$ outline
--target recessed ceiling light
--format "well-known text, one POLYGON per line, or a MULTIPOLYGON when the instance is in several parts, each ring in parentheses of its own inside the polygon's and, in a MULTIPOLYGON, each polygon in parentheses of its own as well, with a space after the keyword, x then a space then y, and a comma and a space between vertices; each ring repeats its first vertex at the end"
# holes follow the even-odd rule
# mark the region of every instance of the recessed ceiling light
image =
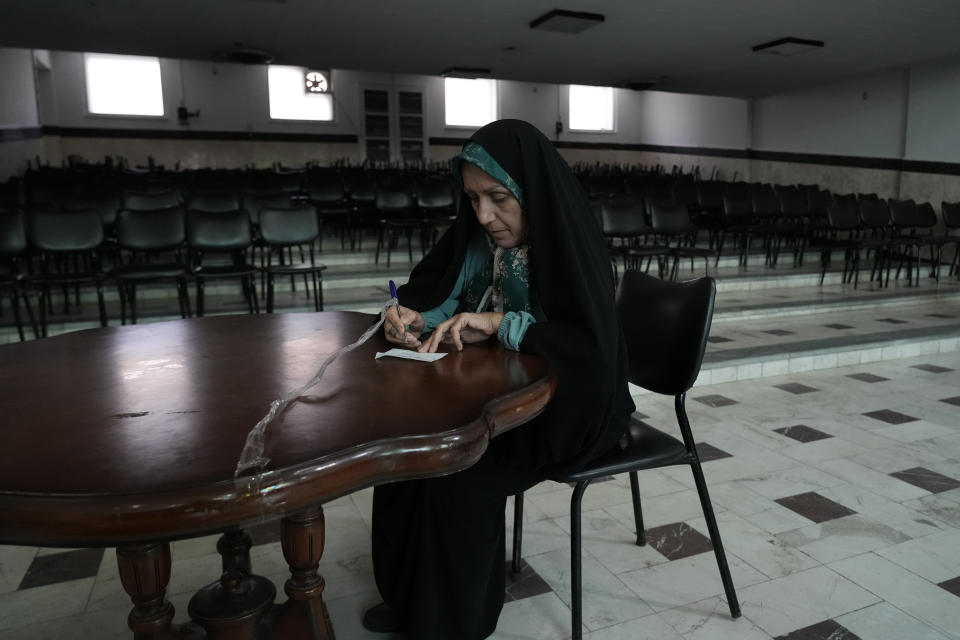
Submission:
POLYGON ((601 14, 571 11, 555 9, 530 22, 530 28, 565 33, 579 33, 604 21, 606 17, 601 14))
POLYGON ((788 57, 805 53, 824 47, 824 42, 819 40, 813 40, 790 37, 786 37, 773 41, 757 45, 752 48, 754 52, 768 53, 785 57, 788 57))
POLYGON ((450 67, 440 72, 440 76, 444 77, 457 78, 472 79, 489 77, 491 73, 491 69, 485 68, 455 67, 450 67))

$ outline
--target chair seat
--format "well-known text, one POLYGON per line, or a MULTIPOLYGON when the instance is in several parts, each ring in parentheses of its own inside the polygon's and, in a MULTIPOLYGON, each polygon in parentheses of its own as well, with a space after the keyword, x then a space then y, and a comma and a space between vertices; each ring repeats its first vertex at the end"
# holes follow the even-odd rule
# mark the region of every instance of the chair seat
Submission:
POLYGON ((234 277, 249 275, 254 275, 260 272, 254 265, 246 264, 240 265, 215 265, 209 266, 205 265, 190 272, 194 277, 201 278, 234 277))
POLYGON ((294 275, 302 273, 310 273, 314 272, 318 273, 326 270, 327 266, 322 264, 312 265, 308 263, 288 265, 273 265, 263 268, 263 272, 278 275, 294 275))
POLYGON ((113 270, 110 275, 117 279, 126 280, 146 280, 162 278, 173 278, 184 277, 188 275, 186 268, 182 265, 170 264, 154 264, 152 265, 134 265, 119 267, 113 270))
POLYGON ((626 436, 625 447, 618 447, 589 464, 587 468, 557 479, 562 482, 574 482, 623 473, 638 469, 646 469, 686 463, 690 461, 690 457, 681 441, 632 416, 626 436))

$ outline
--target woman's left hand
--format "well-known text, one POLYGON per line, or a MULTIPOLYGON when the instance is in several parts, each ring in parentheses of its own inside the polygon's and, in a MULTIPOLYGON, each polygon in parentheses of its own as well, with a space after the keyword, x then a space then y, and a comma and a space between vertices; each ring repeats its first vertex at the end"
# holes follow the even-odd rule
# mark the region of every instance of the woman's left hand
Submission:
POLYGON ((460 313, 441 323, 437 326, 427 340, 418 347, 418 352, 436 352, 440 343, 453 343, 458 351, 462 351, 463 343, 472 343, 484 341, 490 336, 496 334, 505 314, 493 312, 485 312, 483 313, 460 313))

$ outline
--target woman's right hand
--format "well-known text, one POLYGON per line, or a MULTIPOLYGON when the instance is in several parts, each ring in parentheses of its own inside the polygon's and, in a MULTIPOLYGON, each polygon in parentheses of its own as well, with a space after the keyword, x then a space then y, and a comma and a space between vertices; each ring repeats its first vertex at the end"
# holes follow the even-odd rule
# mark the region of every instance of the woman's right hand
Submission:
POLYGON ((392 306, 387 310, 384 325, 384 334, 388 342, 412 349, 419 347, 421 343, 420 337, 426 324, 420 312, 401 306, 392 306))

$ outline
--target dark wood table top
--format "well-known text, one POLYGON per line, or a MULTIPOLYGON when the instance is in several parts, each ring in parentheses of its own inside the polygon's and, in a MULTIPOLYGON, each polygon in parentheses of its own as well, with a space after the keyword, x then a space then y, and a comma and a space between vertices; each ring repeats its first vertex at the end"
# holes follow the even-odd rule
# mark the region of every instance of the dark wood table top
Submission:
POLYGON ((389 349, 379 330, 369 342, 331 364, 321 382, 268 427, 265 454, 270 460, 263 474, 233 478, 248 433, 276 399, 307 382, 328 355, 357 339, 377 316, 347 312, 207 317, 161 323, 81 331, 43 340, 0 346, 0 542, 39 545, 96 546, 201 535, 241 523, 271 519, 388 480, 443 474, 466 468, 482 454, 490 437, 537 416, 552 395, 556 382, 543 359, 502 349, 495 341, 468 346, 433 363, 374 358, 375 352, 389 349))

